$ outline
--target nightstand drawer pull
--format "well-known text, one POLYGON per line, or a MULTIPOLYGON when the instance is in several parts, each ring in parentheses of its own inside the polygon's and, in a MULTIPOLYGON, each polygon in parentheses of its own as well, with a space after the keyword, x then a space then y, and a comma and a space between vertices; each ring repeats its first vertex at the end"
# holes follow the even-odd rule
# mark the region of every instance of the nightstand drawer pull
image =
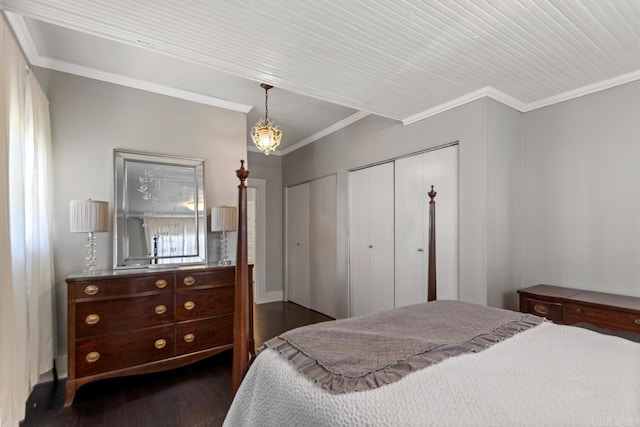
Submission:
POLYGON ((160 289, 164 288, 166 287, 168 283, 166 280, 162 279, 155 281, 155 286, 160 289))
POLYGON ((159 339, 155 341, 154 345, 156 349, 161 349, 165 347, 167 343, 165 339, 159 339))
POLYGON ((90 352, 86 357, 86 361, 89 363, 93 363, 97 361, 100 357, 100 353, 98 352, 90 352))
POLYGON ((184 341, 188 343, 190 343, 194 341, 195 339, 195 335, 190 333, 184 336, 184 341))
POLYGON ((195 283, 195 279, 191 276, 186 276, 183 281, 185 285, 190 286, 194 284, 195 283))
POLYGON ((86 324, 92 325, 97 324, 100 320, 100 316, 97 314, 89 314, 85 319, 86 324))
POLYGON ((640 318, 636 318, 634 321, 635 324, 640 326, 640 318))
POLYGON ((94 285, 89 285, 85 287, 84 292, 85 294, 90 295, 94 295, 98 293, 99 291, 99 290, 98 286, 94 285))
POLYGON ((156 314, 161 315, 167 312, 167 307, 163 305, 159 305, 157 306, 156 306, 154 311, 155 311, 156 314))
POLYGON ((195 303, 192 301, 188 301, 184 303, 184 308, 187 310, 191 310, 195 307, 195 303))
POLYGON ((546 315, 548 313, 548 309, 547 307, 543 305, 535 304, 533 308, 533 311, 537 313, 542 315, 546 315))
POLYGON ((575 308, 577 309, 575 310, 577 314, 582 314, 583 312, 583 310, 582 309, 578 307, 579 308, 575 308))

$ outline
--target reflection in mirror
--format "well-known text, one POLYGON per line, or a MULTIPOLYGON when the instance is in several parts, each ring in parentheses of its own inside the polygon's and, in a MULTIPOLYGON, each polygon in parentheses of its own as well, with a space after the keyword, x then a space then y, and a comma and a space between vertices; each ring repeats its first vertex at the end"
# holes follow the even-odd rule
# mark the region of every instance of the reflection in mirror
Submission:
POLYGON ((162 266, 206 263, 206 217, 204 195, 204 161, 200 160, 118 150, 114 150, 115 168, 115 193, 114 268, 137 267, 162 265, 162 266))

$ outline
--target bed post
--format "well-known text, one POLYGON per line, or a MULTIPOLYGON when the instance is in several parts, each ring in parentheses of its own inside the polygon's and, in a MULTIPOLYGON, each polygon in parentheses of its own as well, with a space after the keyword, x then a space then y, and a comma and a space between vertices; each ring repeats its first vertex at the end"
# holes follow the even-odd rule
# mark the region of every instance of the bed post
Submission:
POLYGON ((436 243, 435 238, 436 238, 435 215, 435 203, 434 199, 437 194, 434 190, 434 186, 432 184, 431 191, 427 193, 430 198, 429 205, 429 244, 428 267, 428 301, 432 301, 437 299, 436 294, 436 243))
POLYGON ((248 368, 249 362, 249 310, 248 275, 247 226, 247 189, 245 182, 250 172, 244 168, 244 160, 241 160, 241 168, 235 171, 240 181, 239 187, 238 210, 237 250, 234 301, 233 353, 232 376, 232 397, 235 395, 248 368))

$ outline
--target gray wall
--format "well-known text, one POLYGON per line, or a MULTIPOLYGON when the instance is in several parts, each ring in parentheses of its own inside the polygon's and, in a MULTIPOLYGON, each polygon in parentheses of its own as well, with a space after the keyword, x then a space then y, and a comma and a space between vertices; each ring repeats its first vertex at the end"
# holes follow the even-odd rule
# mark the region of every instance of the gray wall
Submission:
POLYGON ((252 178, 264 179, 266 183, 266 285, 266 291, 282 291, 284 282, 283 269, 283 242, 284 230, 282 171, 282 158, 274 155, 266 156, 262 153, 248 152, 248 168, 250 172, 249 182, 252 178))
MULTIPOLYGON (((340 312, 342 317, 347 314, 348 276, 348 238, 347 234, 348 212, 348 170, 373 163, 456 141, 460 144, 459 158, 460 180, 459 185, 460 213, 460 299, 486 305, 488 296, 488 262, 502 262, 500 252, 492 252, 489 260, 486 249, 493 244, 487 236, 487 227, 490 222, 500 232, 501 240, 509 242, 516 226, 508 223, 509 230, 502 230, 500 221, 487 215, 496 215, 495 210, 487 211, 487 188, 488 183, 505 179, 503 173, 489 175, 489 171, 497 170, 508 164, 511 158, 518 155, 520 148, 519 114, 490 100, 482 99, 406 126, 391 120, 370 116, 319 141, 292 152, 283 158, 283 183, 285 187, 334 173, 338 179, 338 228, 337 267, 340 293, 342 297, 340 312), (487 116, 500 120, 517 120, 505 132, 498 125, 488 129, 487 116), (500 156, 495 152, 502 146, 512 147, 510 155, 500 156), (489 136, 496 140, 489 145, 486 141, 489 136)), ((492 191, 494 197, 502 202, 520 194, 507 183, 492 191)), ((500 278, 501 287, 509 286, 514 290, 519 287, 520 282, 506 284, 509 276, 500 278)), ((504 304, 492 296, 492 302, 504 304)), ((520 177, 508 177, 520 181, 520 177)), ((508 173, 518 173, 517 169, 508 173)))
MULTIPOLYGON (((117 148, 205 159, 205 174, 206 206, 237 204, 237 179, 234 171, 239 167, 239 159, 246 159, 246 114, 239 113, 49 70, 37 69, 36 74, 46 91, 50 101, 54 180, 54 261, 56 276, 58 327, 58 351, 60 355, 66 354, 66 275, 83 270, 86 235, 69 233, 69 200, 90 198, 108 201, 113 210, 113 149, 117 148)), ((112 236, 110 232, 97 234, 98 265, 102 268, 112 267, 112 236)))
POLYGON ((522 136, 523 114, 491 99, 487 99, 487 249, 487 305, 519 310, 517 290, 521 286, 522 210, 522 136))
POLYGON ((523 286, 548 283, 594 290, 640 296, 640 82, 637 81, 527 113, 524 120, 524 141, 523 162, 524 166, 523 199, 524 220, 523 235, 523 286))

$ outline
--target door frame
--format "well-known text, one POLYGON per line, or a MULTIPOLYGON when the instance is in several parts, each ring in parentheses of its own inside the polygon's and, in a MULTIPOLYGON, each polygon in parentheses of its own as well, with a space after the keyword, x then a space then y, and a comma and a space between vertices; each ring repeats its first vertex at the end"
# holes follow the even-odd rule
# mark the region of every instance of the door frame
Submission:
POLYGON ((247 187, 256 188, 256 198, 255 202, 256 206, 256 257, 254 269, 254 278, 253 297, 256 304, 273 301, 269 300, 268 293, 266 289, 266 180, 257 178, 248 178, 247 187))

